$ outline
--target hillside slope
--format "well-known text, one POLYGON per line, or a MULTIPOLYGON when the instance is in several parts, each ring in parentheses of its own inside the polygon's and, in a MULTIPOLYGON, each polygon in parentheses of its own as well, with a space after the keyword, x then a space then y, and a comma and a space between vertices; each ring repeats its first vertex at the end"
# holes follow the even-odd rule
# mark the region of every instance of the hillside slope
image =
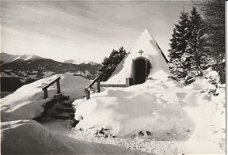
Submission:
POLYGON ((75 73, 74 74, 83 76, 87 78, 93 78, 97 71, 100 66, 100 65, 81 64, 79 65, 67 63, 63 63, 49 59, 32 59, 26 60, 18 59, 9 63, 5 63, 1 65, 1 71, 8 75, 22 77, 20 78, 25 78, 25 77, 33 79, 38 79, 46 77, 55 74, 59 74, 67 72, 75 73))
POLYGON ((81 76, 88 79, 93 79, 98 72, 98 71, 101 66, 102 65, 94 63, 92 64, 88 63, 88 64, 83 63, 81 64, 75 64, 59 62, 51 59, 42 58, 38 56, 31 56, 33 55, 27 56, 23 55, 19 57, 15 55, 3 54, 1 52, 1 60, 0 69, 1 78, 0 76, 1 84, 1 97, 6 92, 10 92, 14 91, 20 87, 25 84, 27 84, 40 79, 48 77, 55 74, 62 74, 68 72, 76 76, 81 76))

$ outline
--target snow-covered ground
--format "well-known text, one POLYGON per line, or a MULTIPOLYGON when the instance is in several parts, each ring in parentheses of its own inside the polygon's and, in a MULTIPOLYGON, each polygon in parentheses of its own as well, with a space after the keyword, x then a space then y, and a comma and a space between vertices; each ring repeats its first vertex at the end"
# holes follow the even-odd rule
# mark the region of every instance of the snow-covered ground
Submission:
POLYGON ((126 88, 109 88, 99 94, 93 94, 90 100, 79 99, 74 102, 76 109, 76 119, 81 118, 81 120, 77 126, 77 129, 80 129, 87 133, 97 133, 102 130, 103 134, 107 136, 128 137, 133 137, 142 136, 155 142, 158 141, 162 141, 166 144, 171 142, 173 148, 168 151, 188 154, 195 153, 207 154, 214 153, 224 153, 225 149, 225 87, 218 87, 217 90, 215 85, 211 84, 212 78, 215 82, 217 80, 213 78, 213 73, 210 75, 206 75, 207 80, 204 77, 200 78, 191 85, 184 87, 171 79, 163 81, 161 80, 148 80, 145 84, 133 86, 126 88))
MULTIPOLYGON (((128 149, 123 147, 108 145, 104 144, 92 143, 85 141, 81 141, 76 138, 71 138, 61 133, 55 132, 60 128, 57 126, 51 130, 45 127, 41 124, 35 121, 28 119, 32 119, 40 115, 43 111, 43 107, 44 103, 51 99, 54 95, 56 91, 56 84, 49 88, 49 99, 43 99, 43 95, 42 88, 52 81, 61 76, 60 84, 62 93, 67 96, 69 96, 73 100, 84 96, 84 88, 91 82, 83 77, 75 77, 71 74, 66 73, 62 75, 56 75, 48 78, 42 79, 30 84, 25 85, 12 94, 6 97, 1 100, 1 121, 2 119, 1 128, 1 153, 6 154, 142 154, 142 152, 134 151, 128 149)), ((64 130, 67 131, 71 125, 69 123, 64 130)), ((47 123, 50 125, 54 121, 47 123)))
POLYGON ((59 154, 65 154, 69 155, 80 154, 140 154, 135 151, 131 151, 125 148, 120 148, 122 147, 108 145, 85 142, 59 134, 50 130, 39 123, 35 121, 27 120, 19 120, 17 121, 4 122, 1 124, 2 136, 2 142, 1 149, 2 147, 1 154, 24 154, 37 155, 46 154, 50 155, 59 154))
POLYGON ((66 73, 62 75, 55 75, 48 78, 45 78, 23 86, 14 92, 14 93, 7 96, 1 100, 1 121, 10 121, 20 119, 32 119, 36 117, 40 116, 44 109, 43 107, 46 102, 53 98, 53 97, 56 93, 56 84, 53 85, 48 88, 48 97, 47 99, 43 99, 43 93, 42 88, 47 85, 58 77, 60 76, 61 77, 60 84, 62 94, 70 97, 71 100, 73 100, 83 96, 84 94, 84 89, 90 82, 90 81, 82 77, 78 76, 76 77, 71 74, 67 73, 66 73))
POLYGON ((138 154, 142 154, 142 152, 146 152, 150 154, 166 154, 168 155, 177 154, 178 150, 177 151, 177 146, 182 144, 182 141, 157 141, 146 136, 126 137, 119 137, 105 136, 105 135, 90 131, 82 131, 76 128, 71 128, 70 125, 70 121, 57 120, 56 121, 48 122, 44 123, 43 125, 51 130, 69 137, 79 140, 83 141, 96 143, 109 144, 123 147, 128 148, 132 150, 143 151, 138 154))
MULTIPOLYGON (((218 87, 212 84, 218 82, 217 76, 216 72, 210 71, 204 77, 200 78, 190 85, 184 86, 170 79, 166 80, 148 80, 144 84, 131 86, 126 88, 108 88, 100 93, 92 94, 90 100, 82 99, 78 99, 73 102, 76 108, 76 114, 75 118, 81 120, 75 129, 70 127, 70 121, 56 120, 48 120, 40 124, 36 122, 22 119, 31 119, 39 115, 43 111, 42 106, 45 102, 41 88, 58 76, 56 75, 49 78, 43 79, 22 87, 12 94, 2 100, 2 131, 3 139, 2 144, 3 152, 10 153, 20 152, 33 153, 33 152, 51 154, 64 153, 122 154, 143 153, 133 152, 125 149, 137 150, 153 154, 225 154, 225 133, 226 129, 225 120, 225 85, 218 85, 218 87), (113 145, 103 145, 96 143, 113 144, 113 145), (115 147, 114 144, 121 147, 115 147)), ((74 77, 69 74, 63 74, 61 81, 62 93, 75 99, 84 93, 84 87, 90 82, 80 77, 74 77)), ((49 95, 51 98, 55 94, 56 88, 54 86, 50 88, 49 95)))

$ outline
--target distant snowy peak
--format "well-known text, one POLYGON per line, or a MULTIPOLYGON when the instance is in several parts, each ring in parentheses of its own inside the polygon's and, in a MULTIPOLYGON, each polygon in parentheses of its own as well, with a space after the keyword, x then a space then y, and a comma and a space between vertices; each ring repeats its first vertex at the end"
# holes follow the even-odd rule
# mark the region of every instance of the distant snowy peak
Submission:
MULTIPOLYGON (((47 59, 36 55, 31 55, 27 54, 21 55, 14 55, 2 52, 0 54, 0 59, 1 63, 9 63, 19 59, 21 60, 28 61, 26 60, 42 59, 47 59)), ((80 59, 74 59, 76 60, 70 59, 68 60, 63 61, 63 63, 67 63, 79 65, 79 64, 83 64, 98 65, 98 63, 92 61, 80 59)))
POLYGON ((66 63, 77 64, 77 62, 75 60, 71 59, 63 61, 63 63, 66 63))
POLYGON ((72 59, 68 59, 70 60, 66 60, 62 63, 66 63, 77 64, 84 64, 82 63, 87 64, 96 65, 98 64, 92 61, 85 60, 79 59, 74 60, 72 59))
POLYGON ((45 59, 41 57, 36 55, 26 55, 28 54, 20 55, 14 55, 6 53, 2 53, 4 52, 0 53, 0 60, 4 63, 8 63, 14 61, 18 59, 24 60, 27 61, 25 60, 38 59, 45 59))
POLYGON ((19 55, 16 59, 28 60, 39 59, 45 59, 41 57, 36 55, 28 55, 24 54, 26 55, 19 55))

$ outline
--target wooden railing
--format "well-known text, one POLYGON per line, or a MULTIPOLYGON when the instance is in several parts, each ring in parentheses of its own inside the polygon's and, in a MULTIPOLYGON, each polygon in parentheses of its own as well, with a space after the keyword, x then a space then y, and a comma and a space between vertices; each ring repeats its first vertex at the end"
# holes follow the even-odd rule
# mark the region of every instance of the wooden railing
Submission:
POLYGON ((129 87, 125 84, 102 84, 101 82, 100 86, 103 87, 129 87))
POLYGON ((41 89, 44 91, 44 99, 48 98, 48 90, 47 89, 56 82, 57 86, 57 94, 60 94, 61 92, 60 86, 60 82, 59 82, 61 78, 62 77, 59 77, 53 81, 46 86, 41 89))
POLYGON ((86 98, 87 100, 90 99, 90 92, 93 88, 92 87, 96 82, 97 84, 97 92, 100 92, 100 87, 127 87, 133 85, 133 79, 131 78, 126 78, 126 84, 101 84, 100 81, 101 74, 100 74, 86 87, 85 88, 86 98))
POLYGON ((96 83, 97 83, 97 92, 100 92, 100 80, 101 74, 99 74, 86 88, 85 86, 86 99, 90 99, 90 91, 92 90, 92 86, 96 83))
POLYGON ((109 83, 110 84, 102 83, 99 85, 102 87, 128 87, 132 85, 133 85, 133 78, 129 77, 131 78, 126 78, 126 83, 124 84, 111 84, 109 83))

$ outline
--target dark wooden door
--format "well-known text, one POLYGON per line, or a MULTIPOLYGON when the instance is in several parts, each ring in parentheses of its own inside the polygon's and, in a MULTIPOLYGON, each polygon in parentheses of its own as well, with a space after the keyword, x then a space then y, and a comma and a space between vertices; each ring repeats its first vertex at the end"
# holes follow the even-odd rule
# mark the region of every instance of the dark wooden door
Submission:
POLYGON ((151 65, 149 61, 149 60, 146 59, 142 57, 140 57, 138 58, 134 60, 133 59, 132 66, 132 70, 133 84, 140 84, 144 83, 147 79, 148 75, 150 71, 151 65))

